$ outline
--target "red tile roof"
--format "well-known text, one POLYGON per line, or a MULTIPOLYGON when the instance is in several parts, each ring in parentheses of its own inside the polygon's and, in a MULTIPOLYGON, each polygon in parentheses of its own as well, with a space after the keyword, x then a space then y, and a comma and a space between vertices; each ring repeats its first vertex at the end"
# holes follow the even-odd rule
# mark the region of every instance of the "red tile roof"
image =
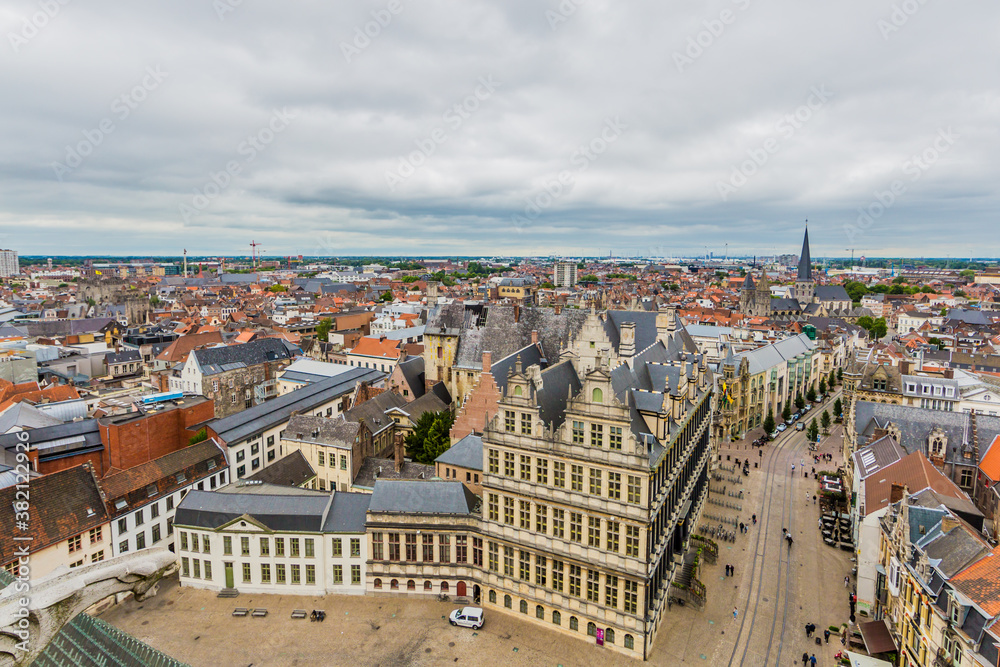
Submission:
POLYGON ((1000 545, 988 555, 964 570, 953 576, 950 581, 959 591, 974 601, 992 617, 1000 613, 1000 545))
POLYGON ((954 482, 935 467, 922 452, 914 452, 865 479, 865 513, 870 514, 889 505, 889 498, 893 483, 906 486, 911 494, 930 487, 936 493, 967 501, 968 497, 954 482))
POLYGON ((986 452, 982 460, 979 465, 981 471, 994 482, 1000 481, 1000 435, 997 435, 988 447, 986 452))

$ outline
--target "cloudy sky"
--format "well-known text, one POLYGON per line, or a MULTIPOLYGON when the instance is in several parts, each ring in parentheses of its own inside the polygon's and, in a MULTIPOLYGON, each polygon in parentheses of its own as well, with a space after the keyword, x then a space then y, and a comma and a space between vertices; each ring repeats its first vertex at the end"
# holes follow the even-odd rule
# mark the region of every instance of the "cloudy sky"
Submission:
POLYGON ((838 2, 534 0, 379 0, 360 2, 213 0, 131 3, 96 0, 0 0, 0 118, 0 245, 31 254, 245 254, 254 239, 267 254, 631 254, 669 256, 704 253, 796 253, 808 217, 814 256, 870 255, 997 256, 1000 200, 1000 4, 993 0, 842 0, 838 2))

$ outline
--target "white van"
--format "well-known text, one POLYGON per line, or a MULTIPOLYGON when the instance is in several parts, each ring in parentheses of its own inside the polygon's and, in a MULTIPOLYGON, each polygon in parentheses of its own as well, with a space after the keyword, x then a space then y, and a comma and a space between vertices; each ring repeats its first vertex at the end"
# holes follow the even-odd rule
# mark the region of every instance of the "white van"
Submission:
POLYGON ((482 627, 484 619, 484 614, 482 608, 468 607, 454 610, 449 617, 449 622, 454 625, 478 629, 482 627))
POLYGON ((804 422, 800 421, 795 424, 795 427, 796 431, 804 431, 806 427, 804 422))

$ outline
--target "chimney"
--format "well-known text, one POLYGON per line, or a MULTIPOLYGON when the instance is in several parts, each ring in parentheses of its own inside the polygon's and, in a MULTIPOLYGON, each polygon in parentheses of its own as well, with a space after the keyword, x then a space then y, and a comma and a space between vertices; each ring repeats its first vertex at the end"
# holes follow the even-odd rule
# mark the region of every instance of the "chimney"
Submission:
POLYGON ((562 305, 557 303, 554 307, 554 311, 555 315, 560 315, 562 310, 562 305))
POLYGON ((667 313, 668 317, 666 330, 669 334, 676 330, 677 305, 673 304, 667 304, 667 313))
POLYGON ((405 453, 403 436, 401 432, 394 435, 394 451, 395 469, 396 473, 401 473, 404 462, 404 453, 405 453))
POLYGON ((484 351, 482 354, 482 373, 487 373, 491 372, 491 361, 492 355, 490 351, 484 351))
POLYGON ((539 340, 538 334, 538 330, 532 330, 531 333, 531 343, 533 344, 537 344, 539 340))
POLYGON ((516 303, 514 305, 514 321, 515 323, 519 323, 520 317, 520 304, 516 303))
POLYGON ((959 521, 953 514, 948 514, 942 518, 941 523, 941 531, 946 534, 959 525, 959 521))
POLYGON ((635 355, 636 351, 635 340, 635 331, 636 327, 635 322, 623 322, 620 326, 620 337, 619 354, 623 357, 629 358, 635 355))
POLYGON ((889 503, 892 504, 897 502, 904 498, 906 488, 904 485, 896 483, 892 483, 890 492, 889 503))

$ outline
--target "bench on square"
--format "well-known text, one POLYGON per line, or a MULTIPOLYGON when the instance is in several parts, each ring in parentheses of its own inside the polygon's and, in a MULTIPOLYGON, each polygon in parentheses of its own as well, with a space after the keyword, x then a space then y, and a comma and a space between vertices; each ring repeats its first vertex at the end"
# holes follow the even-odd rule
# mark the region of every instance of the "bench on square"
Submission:
POLYGON ((232 616, 237 617, 247 617, 250 612, 250 610, 246 608, 235 608, 232 613, 232 616))
POLYGON ((292 611, 291 616, 292 619, 304 619, 308 616, 308 612, 305 610, 297 609, 292 611))
POLYGON ((252 615, 254 617, 260 617, 262 618, 267 616, 268 610, 264 608, 257 608, 253 610, 252 615))

